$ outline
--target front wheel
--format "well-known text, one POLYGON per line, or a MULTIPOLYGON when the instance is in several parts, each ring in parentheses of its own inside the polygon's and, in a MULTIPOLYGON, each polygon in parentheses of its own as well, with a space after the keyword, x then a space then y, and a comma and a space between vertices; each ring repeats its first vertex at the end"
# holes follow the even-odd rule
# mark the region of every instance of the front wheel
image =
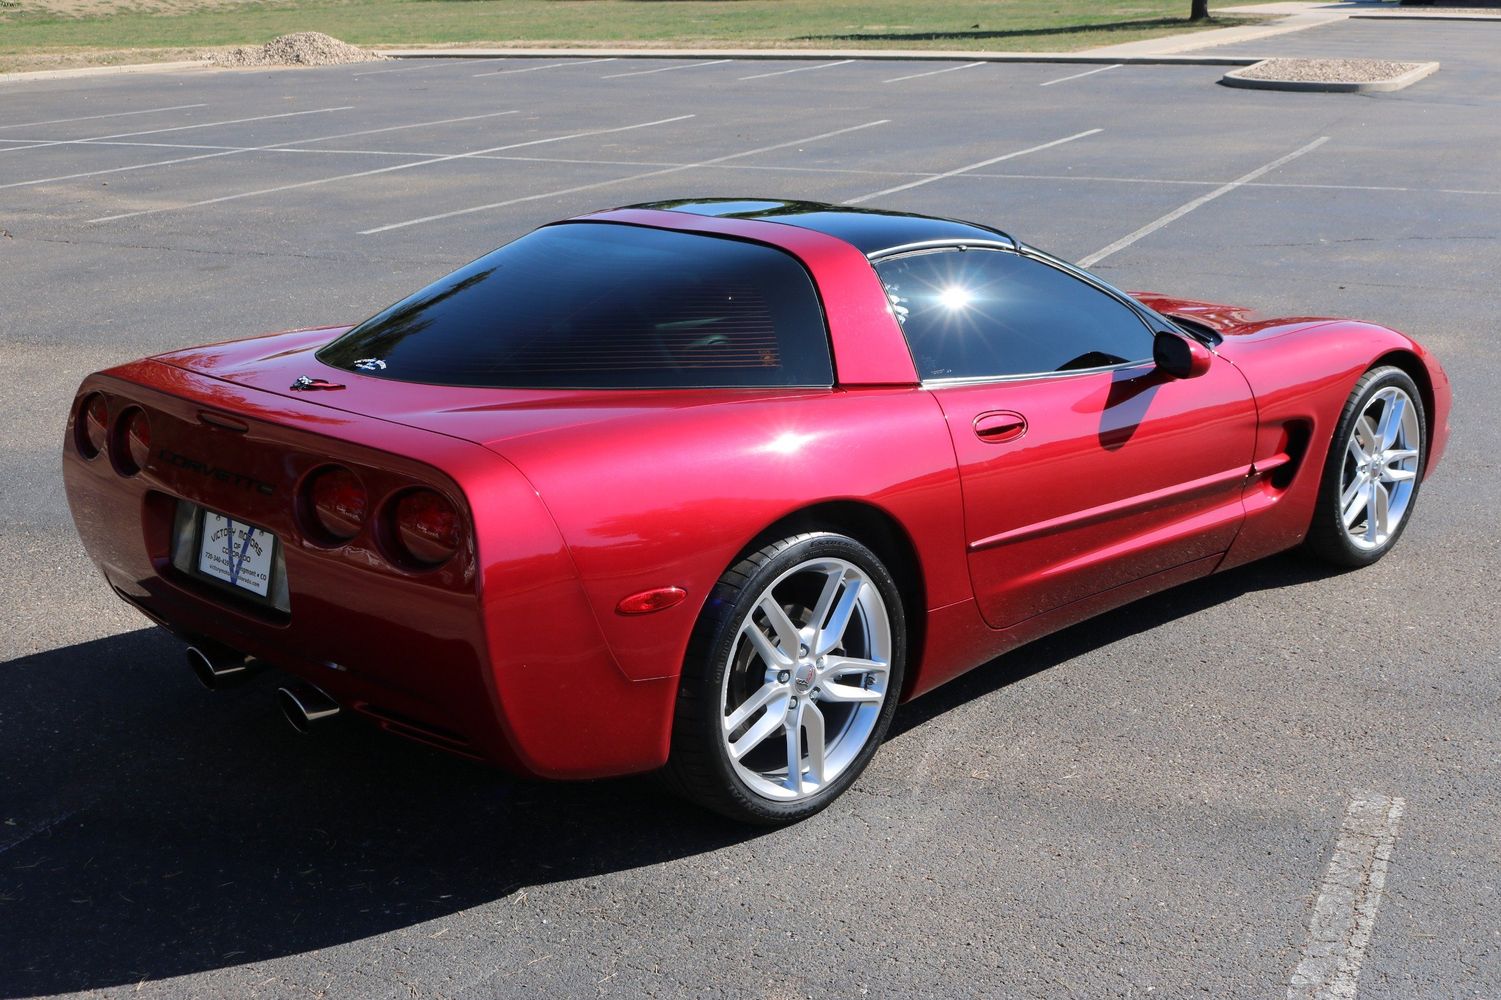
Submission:
POLYGON ((905 617, 897 586, 889 571, 868 548, 848 536, 820 532, 788 537, 749 554, 721 577, 694 632, 682 678, 667 777, 680 792, 701 805, 740 821, 769 825, 797 821, 821 810, 857 778, 886 734, 900 691, 906 651, 905 617))
POLYGON ((1331 445, 1307 542, 1314 554, 1339 565, 1358 567, 1376 562, 1394 545, 1411 518, 1425 465, 1426 419, 1421 396, 1411 377, 1397 367, 1383 366, 1369 370, 1356 385, 1341 414, 1331 445))

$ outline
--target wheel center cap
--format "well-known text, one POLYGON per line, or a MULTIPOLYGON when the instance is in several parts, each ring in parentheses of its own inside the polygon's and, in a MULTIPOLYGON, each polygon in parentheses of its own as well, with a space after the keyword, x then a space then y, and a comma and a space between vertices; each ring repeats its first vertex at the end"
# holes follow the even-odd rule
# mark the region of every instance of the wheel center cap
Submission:
POLYGON ((816 667, 811 663, 804 663, 795 668, 793 676, 794 683, 798 691, 805 692, 811 687, 816 676, 816 667))

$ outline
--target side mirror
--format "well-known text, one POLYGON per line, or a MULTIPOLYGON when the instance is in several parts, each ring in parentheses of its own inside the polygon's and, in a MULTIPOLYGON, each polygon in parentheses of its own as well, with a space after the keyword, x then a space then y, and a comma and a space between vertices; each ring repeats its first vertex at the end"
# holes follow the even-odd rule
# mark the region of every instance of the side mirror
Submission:
POLYGON ((1167 331, 1160 331, 1155 335, 1153 352, 1155 366, 1166 375, 1179 379, 1193 378, 1205 374, 1209 369, 1213 355, 1205 345, 1187 336, 1167 331))

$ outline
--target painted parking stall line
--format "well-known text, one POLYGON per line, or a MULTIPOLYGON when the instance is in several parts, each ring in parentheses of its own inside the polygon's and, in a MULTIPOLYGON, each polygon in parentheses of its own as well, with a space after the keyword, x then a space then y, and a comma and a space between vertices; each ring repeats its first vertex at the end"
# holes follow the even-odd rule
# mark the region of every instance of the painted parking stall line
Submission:
POLYGON ((1050 86, 1090 76, 1110 70, 1121 68, 1123 64, 1112 64, 1051 80, 1039 84, 1039 86, 1050 86))
MULTIPOLYGON (((408 129, 517 114, 517 109, 480 115, 444 119, 285 141, 281 143, 247 147, 230 147, 214 152, 112 168, 108 168, 38 179, 0 184, 0 190, 58 182, 88 177, 135 171, 150 168, 205 160, 252 152, 275 151, 311 143, 390 132, 408 129)), ((295 150, 301 152, 341 153, 346 151, 336 150, 295 150)), ((409 153, 393 153, 411 158, 435 154, 409 153)))
POLYGON ((838 61, 808 66, 800 66, 789 69, 740 77, 741 81, 767 78, 795 73, 826 69, 844 65, 854 62, 853 58, 838 61))
POLYGON ((970 63, 896 77, 880 81, 884 84, 888 84, 961 71, 985 65, 985 62, 972 62, 970 63))
POLYGON ((308 110, 192 124, 164 128, 73 139, 42 141, 29 145, 0 149, 0 153, 16 152, 21 150, 73 144, 87 144, 101 140, 170 133, 200 128, 239 124, 353 110, 353 106, 340 106, 308 110))
POLYGON ((410 72, 428 69, 459 65, 463 64, 472 67, 477 64, 491 63, 499 61, 506 61, 506 57, 487 57, 485 58, 463 58, 447 60, 419 59, 418 64, 386 69, 374 70, 354 74, 351 79, 362 79, 367 77, 410 72))
POLYGON ((1308 944, 1288 986, 1287 1000, 1356 1000, 1361 966, 1371 938, 1406 802, 1401 798, 1363 792, 1350 801, 1311 918, 1308 944))
MULTIPOLYGON (((159 148, 198 151, 257 151, 262 149, 280 154, 336 155, 417 158, 434 158, 450 155, 450 150, 321 149, 304 148, 305 144, 326 140, 330 137, 312 137, 289 145, 268 147, 214 144, 156 143, 121 141, 100 141, 89 145, 159 148)), ((885 177, 923 178, 935 176, 937 172, 886 168, 842 168, 819 166, 727 163, 710 165, 725 170, 885 177)), ((494 154, 472 154, 473 159, 514 162, 649 168, 687 167, 691 162, 682 160, 610 159, 580 157, 533 156, 494 154)), ((1074 175, 1061 176, 976 173, 968 176, 987 178, 1047 179, 1074 180, 1074 175)), ((1140 183, 1180 184, 1190 186, 1213 186, 1222 182, 1167 181, 1140 179, 1140 183)), ((1122 180, 1118 178, 1089 178, 1093 180, 1122 180)))
POLYGON ((690 114, 625 126, 590 130, 552 137, 509 144, 461 153, 444 155, 401 164, 242 192, 184 204, 117 214, 88 220, 90 224, 105 223, 141 216, 189 209, 342 181, 378 175, 479 156, 479 155, 596 135, 617 133, 685 120, 695 116, 690 114))
MULTIPOLYGON (((1082 183, 1100 183, 1183 187, 1190 188, 1215 188, 1226 184, 1223 180, 1215 180, 1082 174, 1005 173, 977 170, 951 176, 968 179, 1082 183)), ((1243 187, 1261 189, 1310 190, 1436 194, 1491 197, 1501 196, 1501 189, 1468 189, 1382 185, 1261 181, 1246 182, 1243 187)), ((767 165, 736 165, 728 169, 746 170, 787 171, 860 175, 892 175, 922 177, 937 177, 935 172, 818 167, 783 167, 767 165)))
POLYGON ((642 76, 681 70, 724 64, 733 61, 729 59, 718 59, 663 67, 646 70, 639 70, 621 73, 604 75, 600 79, 616 79, 626 77, 642 76))
POLYGON ((715 166, 735 159, 818 141, 890 123, 888 118, 827 132, 686 164, 682 164, 612 179, 445 212, 406 220, 360 231, 359 235, 370 235, 501 208, 530 201, 560 197, 582 192, 693 169, 715 166))
POLYGON ((1096 252, 1078 261, 1078 266, 1088 268, 1214 200, 1318 148, 1329 141, 1329 137, 1325 136, 1313 141, 1185 204, 1096 252))
POLYGON ((572 60, 562 62, 530 66, 514 69, 472 74, 476 78, 522 73, 572 66, 579 66, 612 61, 616 61, 616 57, 594 59, 572 60))
POLYGON ((994 164, 1058 146, 1100 133, 1103 129, 1095 128, 1068 136, 943 172, 846 200, 843 204, 850 205, 859 204, 880 197, 914 188, 948 178, 953 177, 994 164))
POLYGON ((162 113, 178 110, 186 110, 207 107, 206 103, 182 105, 126 111, 105 114, 1 125, 0 129, 9 129, 77 122, 156 113, 162 113))

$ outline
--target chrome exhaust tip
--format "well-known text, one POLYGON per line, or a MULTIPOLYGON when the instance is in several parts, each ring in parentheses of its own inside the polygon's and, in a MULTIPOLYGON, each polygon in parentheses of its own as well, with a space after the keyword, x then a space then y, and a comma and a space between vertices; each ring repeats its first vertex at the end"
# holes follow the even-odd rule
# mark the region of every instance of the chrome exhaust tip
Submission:
POLYGON ((209 646, 189 646, 185 654, 187 662, 197 680, 206 688, 212 690, 220 688, 250 676, 255 661, 250 656, 227 649, 209 646))
POLYGON ((277 702, 289 725, 300 734, 307 734, 314 723, 338 715, 341 710, 337 702, 320 689, 308 684, 298 684, 290 687, 280 687, 276 693, 277 702))

